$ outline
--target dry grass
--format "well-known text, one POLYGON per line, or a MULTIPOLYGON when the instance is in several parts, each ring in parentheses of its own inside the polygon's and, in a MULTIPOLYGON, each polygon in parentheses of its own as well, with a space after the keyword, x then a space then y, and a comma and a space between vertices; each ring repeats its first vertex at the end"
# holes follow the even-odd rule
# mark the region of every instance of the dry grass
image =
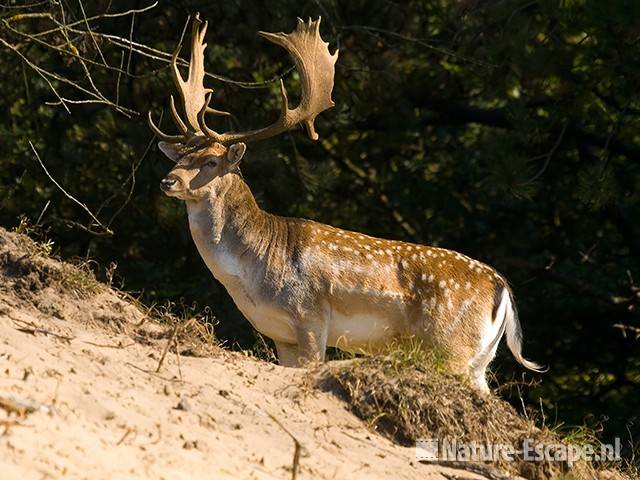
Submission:
POLYGON ((169 350, 184 356, 203 357, 210 355, 214 350, 219 349, 220 344, 215 335, 216 320, 208 308, 199 312, 196 305, 175 304, 171 301, 159 306, 153 306, 147 309, 147 318, 158 324, 171 327, 163 332, 159 337, 170 340, 169 350))
MULTIPOLYGON (((530 439, 537 444, 558 445, 563 439, 547 428, 539 428, 531 421, 520 416, 512 406, 493 395, 484 396, 469 386, 465 380, 431 367, 427 355, 414 349, 399 349, 383 357, 371 357, 331 363, 321 367, 318 376, 318 387, 336 394, 347 402, 353 412, 375 430, 402 445, 413 446, 417 439, 455 440, 467 444, 474 442, 479 445, 512 445, 516 450, 521 449, 524 439, 530 439)), ((602 478, 590 464, 578 463, 571 468, 565 461, 528 462, 516 457, 516 461, 498 460, 485 465, 511 475, 516 474, 528 479, 538 480, 556 478, 581 479, 602 478)))
POLYGON ((20 231, 30 232, 22 223, 21 228, 13 233, 0 227, 0 293, 13 299, 17 306, 29 306, 44 314, 63 319, 78 317, 86 321, 107 325, 117 332, 126 332, 140 343, 163 343, 175 330, 175 337, 171 339, 170 351, 183 356, 205 356, 211 354, 218 346, 213 330, 215 320, 208 310, 196 312, 194 306, 168 303, 158 307, 146 307, 134 297, 98 281, 90 268, 90 261, 71 263, 63 262, 51 255, 51 242, 36 242, 20 231))
POLYGON ((97 281, 86 263, 77 265, 60 262, 50 256, 51 250, 51 244, 47 242, 37 243, 26 236, 10 232, 0 228, 0 273, 5 281, 0 288, 11 290, 19 297, 30 302, 42 290, 49 288, 60 294, 67 296, 71 295, 79 299, 88 299, 104 290, 104 286, 97 281))

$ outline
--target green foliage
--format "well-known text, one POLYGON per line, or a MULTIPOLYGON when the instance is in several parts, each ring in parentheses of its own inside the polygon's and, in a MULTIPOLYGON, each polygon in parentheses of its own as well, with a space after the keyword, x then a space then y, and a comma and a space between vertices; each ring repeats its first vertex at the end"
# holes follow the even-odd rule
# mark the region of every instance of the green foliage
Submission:
MULTIPOLYGON (((552 367, 524 400, 538 406, 541 398, 550 415, 569 424, 582 424, 586 415, 605 418, 603 438, 638 434, 640 359, 637 336, 628 333, 639 327, 638 280, 640 276, 640 102, 637 94, 640 75, 640 51, 637 47, 640 4, 623 0, 541 1, 512 0, 501 2, 418 0, 409 2, 369 1, 295 1, 222 2, 186 0, 161 4, 135 17, 133 40, 167 52, 173 50, 188 14, 198 9, 209 22, 207 61, 209 72, 234 81, 209 79, 216 107, 233 112, 234 117, 211 121, 214 128, 250 128, 270 123, 278 109, 277 82, 248 86, 234 82, 264 82, 289 70, 290 60, 254 34, 257 30, 290 31, 296 18, 323 15, 322 35, 340 49, 334 93, 336 107, 317 118, 320 141, 313 143, 298 131, 250 147, 242 172, 263 207, 274 213, 304 217, 371 234, 450 247, 495 265, 509 278, 516 293, 525 334, 525 354, 552 367)), ((191 242, 183 205, 162 195, 156 185, 171 165, 156 149, 142 115, 127 115, 106 104, 69 104, 70 114, 59 105, 51 87, 9 48, 0 44, 3 117, 0 121, 0 225, 18 226, 21 214, 40 226, 63 257, 91 257, 103 266, 115 261, 125 289, 139 292, 147 304, 186 299, 210 306, 220 322, 216 333, 230 344, 253 345, 255 336, 222 287, 212 279, 191 242), (107 236, 77 203, 56 188, 35 159, 30 141, 53 177, 115 233, 107 236)), ((124 49, 100 37, 97 44, 109 65, 128 65, 129 76, 100 67, 101 57, 91 37, 76 33, 68 40, 58 33, 43 37, 65 52, 75 51, 99 64, 89 64, 94 83, 122 106, 140 112, 165 110, 163 126, 168 125, 167 95, 172 87, 166 64, 124 49)), ((41 67, 79 82, 87 82, 79 60, 5 28, 0 37, 41 67)), ((130 38, 131 16, 100 19, 96 32, 130 38)), ((87 15, 131 9, 130 1, 86 2, 87 15)), ((49 18, 10 22, 18 32, 38 33, 55 27, 49 18)), ((520 374, 520 368, 505 355, 497 375, 500 382, 520 374)), ((57 80, 53 85, 67 98, 83 99, 77 89, 57 80)), ((76 6, 66 5, 67 23, 82 18, 76 6)), ((0 21, 28 10, 0 8, 0 21)), ((60 8, 52 3, 37 8, 50 8, 54 19, 60 20, 60 8)), ((284 77, 290 91, 295 91, 296 78, 289 73, 284 77)))

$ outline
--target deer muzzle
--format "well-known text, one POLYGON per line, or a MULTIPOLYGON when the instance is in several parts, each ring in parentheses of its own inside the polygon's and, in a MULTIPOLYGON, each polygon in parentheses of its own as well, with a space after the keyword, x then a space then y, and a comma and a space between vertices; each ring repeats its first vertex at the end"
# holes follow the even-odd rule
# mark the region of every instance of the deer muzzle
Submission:
POLYGON ((176 175, 168 174, 165 178, 161 180, 160 185, 161 190, 166 193, 174 192, 180 189, 180 180, 176 175))

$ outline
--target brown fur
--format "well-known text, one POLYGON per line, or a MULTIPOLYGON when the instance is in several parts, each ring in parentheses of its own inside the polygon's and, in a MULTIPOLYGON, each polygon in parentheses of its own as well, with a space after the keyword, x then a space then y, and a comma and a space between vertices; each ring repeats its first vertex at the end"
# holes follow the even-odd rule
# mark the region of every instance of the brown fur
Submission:
POLYGON ((260 209, 247 185, 237 172, 237 158, 232 163, 217 143, 214 147, 199 147, 187 153, 182 148, 165 144, 160 147, 171 157, 173 151, 179 161, 168 177, 175 180, 178 187, 166 192, 187 202, 192 233, 200 252, 214 274, 227 288, 239 307, 256 328, 274 339, 284 357, 288 356, 285 350, 297 347, 297 355, 309 359, 324 359, 324 346, 329 345, 352 351, 378 351, 397 338, 419 338, 427 347, 436 349, 447 361, 451 371, 467 372, 471 361, 481 350, 487 319, 495 319, 507 283, 493 268, 454 251, 393 240, 385 240, 303 219, 274 216, 260 209), (289 320, 261 329, 261 306, 276 310, 289 320), (351 325, 350 319, 361 319, 351 325), (231 262, 233 267, 223 266, 231 262))

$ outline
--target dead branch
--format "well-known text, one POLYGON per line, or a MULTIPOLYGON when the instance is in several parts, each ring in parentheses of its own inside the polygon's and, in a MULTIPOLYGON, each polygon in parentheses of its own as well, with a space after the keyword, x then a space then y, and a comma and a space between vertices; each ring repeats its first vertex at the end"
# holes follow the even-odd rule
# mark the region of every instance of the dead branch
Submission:
POLYGON ((52 412, 52 407, 30 400, 21 400, 11 397, 0 397, 0 408, 4 410, 9 415, 15 414, 17 417, 24 418, 29 414, 39 411, 43 411, 47 413, 52 412))
POLYGON ((135 341, 127 344, 122 344, 122 341, 115 345, 94 343, 90 341, 83 341, 83 343, 102 348, 124 349, 125 349, 134 345, 135 345, 135 341))
POLYGON ((294 442, 294 452, 292 464, 292 480, 296 480, 299 467, 300 456, 302 448, 302 445, 296 437, 271 413, 265 412, 294 442))
POLYGON ((67 336, 58 334, 49 330, 42 328, 32 323, 16 319, 11 319, 14 323, 20 325, 15 327, 19 332, 27 333, 33 335, 40 333, 45 335, 54 337, 69 343, 76 337, 67 336))
POLYGON ((136 432, 136 430, 135 428, 127 427, 126 431, 116 444, 116 446, 117 446, 121 445, 130 434, 136 432))
POLYGON ((167 353, 170 347, 175 341, 180 324, 176 322, 173 328, 169 339, 166 344, 160 359, 156 368, 155 373, 159 373, 167 353))
POLYGON ((145 369, 138 366, 130 362, 125 362, 125 365, 127 365, 135 369, 147 374, 152 375, 162 380, 169 382, 175 383, 182 382, 178 379, 174 378, 168 378, 161 375, 151 370, 145 369))
MULTIPOLYGON (((89 65, 108 70, 122 70, 109 65, 102 50, 92 23, 108 18, 120 17, 148 11, 156 6, 157 2, 139 9, 130 9, 124 12, 104 12, 91 17, 87 16, 83 2, 79 1, 82 18, 68 23, 63 2, 55 2, 58 11, 30 12, 20 13, 1 19, 5 31, 25 41, 19 44, 10 43, 6 38, 0 37, 0 45, 5 47, 19 56, 24 63, 44 79, 59 101, 48 104, 61 104, 69 114, 68 104, 103 103, 127 116, 138 113, 121 105, 116 101, 112 101, 104 95, 92 77, 89 65), (33 43, 48 49, 52 49, 64 56, 72 58, 78 62, 84 73, 83 79, 76 80, 41 67, 36 60, 28 58, 23 51, 27 50, 33 43), (95 61, 86 57, 79 52, 69 35, 77 35, 81 39, 86 37, 90 38, 93 48, 97 51, 100 61, 95 61), (22 23, 31 19, 46 19, 54 24, 55 28, 33 33, 17 27, 16 23, 22 23), (64 84, 80 92, 88 98, 66 99, 54 85, 53 80, 64 84), (47 37, 51 34, 60 34, 64 39, 64 43, 59 46, 47 37), (76 26, 85 28, 72 28, 76 26)), ((29 8, 36 5, 27 5, 22 8, 29 8)), ((53 8, 54 4, 50 4, 48 8, 53 8)))
POLYGON ((51 175, 48 171, 31 141, 29 142, 30 147, 34 153, 37 160, 47 176, 52 182, 64 195, 82 208, 91 218, 95 224, 85 228, 91 233, 94 231, 89 227, 95 226, 103 229, 103 232, 99 232, 109 235, 113 235, 113 231, 107 226, 102 223, 91 211, 88 207, 66 191, 51 175))
POLYGON ((180 381, 184 380, 183 379, 182 376, 181 365, 180 350, 179 341, 179 337, 177 334, 174 342, 175 344, 175 353, 177 358, 177 362, 180 381))
POLYGON ((0 426, 5 428, 4 429, 2 433, 2 436, 6 435, 10 428, 14 426, 30 427, 29 426, 31 425, 27 425, 23 424, 16 420, 6 420, 2 419, 1 421, 0 419, 0 426))
POLYGON ((640 310, 635 308, 638 301, 638 295, 633 293, 625 296, 609 292, 582 280, 571 276, 557 270, 550 266, 544 266, 523 260, 510 258, 503 260, 505 264, 515 267, 528 270, 534 273, 548 278, 552 281, 562 285, 578 293, 590 296, 602 302, 623 310, 630 315, 636 317, 640 317, 640 310))
MULTIPOLYGON (((491 480, 509 480, 512 476, 504 474, 490 466, 474 462, 456 461, 428 461, 427 464, 435 464, 456 469, 463 470, 483 476, 491 480)), ((459 478, 453 476, 445 475, 448 478, 459 478)))
POLYGON ((34 410, 29 409, 28 407, 12 399, 8 398, 0 397, 0 407, 9 415, 15 414, 17 416, 22 418, 26 417, 28 413, 32 413, 34 410))
MULTIPOLYGON (((23 43, 12 43, 5 37, 0 36, 0 44, 19 56, 23 63, 44 79, 57 99, 57 102, 45 102, 50 105, 61 105, 70 114, 69 104, 104 104, 127 116, 139 114, 134 110, 120 105, 119 87, 115 89, 115 101, 104 95, 93 79, 89 66, 118 73, 117 81, 119 86, 122 74, 132 77, 138 77, 129 72, 133 53, 168 64, 171 59, 171 54, 155 48, 133 41, 135 15, 149 11, 158 5, 157 1, 145 7, 118 12, 104 12, 91 16, 87 15, 84 4, 80 0, 81 19, 68 19, 63 2, 46 5, 57 10, 37 12, 22 12, 0 19, 5 31, 23 40, 23 43), (61 55, 77 61, 84 73, 83 79, 76 80, 41 67, 36 60, 28 58, 24 52, 33 44, 56 51, 61 55), (128 38, 99 31, 100 22, 106 19, 131 16, 131 25, 128 38), (109 64, 101 47, 101 41, 121 50, 121 60, 127 53, 127 68, 123 71, 122 64, 118 67, 109 64), (81 54, 73 42, 87 38, 99 56, 99 62, 81 54), (55 27, 34 32, 18 27, 32 19, 49 20, 55 27), (60 82, 81 93, 85 98, 66 98, 54 83, 60 82), (55 44, 55 35, 61 35, 65 41, 61 44, 55 44)), ((259 82, 246 82, 236 81, 222 75, 207 74, 208 77, 244 88, 269 88, 271 84, 279 80, 293 71, 293 66, 270 80, 259 82)), ((18 7, 25 9, 36 7, 42 4, 34 4, 18 7)), ((178 63, 183 66, 189 63, 179 58, 178 63)))

